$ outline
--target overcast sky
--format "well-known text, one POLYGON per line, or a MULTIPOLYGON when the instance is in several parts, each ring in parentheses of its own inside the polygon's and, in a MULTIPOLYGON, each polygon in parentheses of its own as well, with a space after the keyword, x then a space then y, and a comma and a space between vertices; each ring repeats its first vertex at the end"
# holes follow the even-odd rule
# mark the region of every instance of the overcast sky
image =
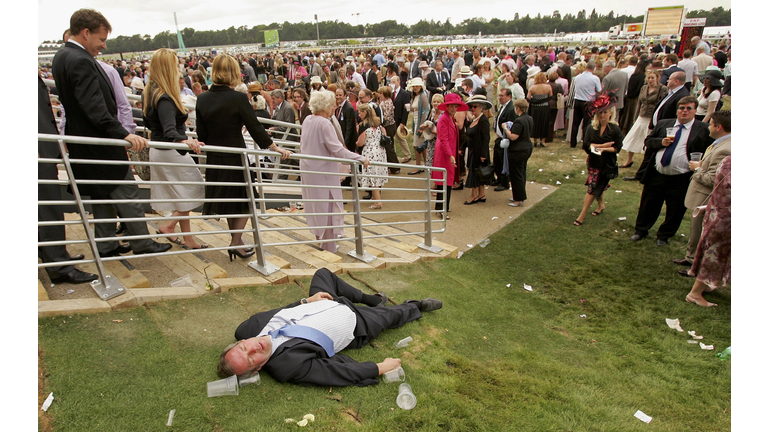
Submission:
POLYGON ((516 12, 521 16, 551 15, 556 9, 563 15, 585 9, 589 14, 594 7, 599 14, 608 14, 612 9, 615 14, 641 15, 650 7, 683 5, 687 8, 709 10, 718 6, 731 9, 731 0, 636 0, 632 1, 598 0, 583 2, 560 0, 548 0, 512 2, 508 0, 483 0, 481 11, 466 6, 472 3, 464 0, 418 1, 405 3, 399 8, 379 8, 374 12, 370 5, 386 3, 346 0, 314 3, 306 0, 286 0, 274 3, 261 1, 219 3, 208 0, 158 0, 121 2, 113 0, 82 0, 78 1, 38 0, 38 44, 46 40, 59 40, 64 30, 69 27, 69 18, 74 11, 80 8, 92 8, 101 12, 111 23, 113 30, 111 37, 121 35, 148 34, 152 36, 166 30, 175 31, 173 12, 177 13, 180 29, 190 27, 196 30, 217 30, 242 26, 252 27, 261 24, 289 22, 314 22, 314 14, 318 14, 319 21, 339 21, 355 24, 375 23, 391 19, 411 26, 422 19, 442 21, 449 19, 455 24, 472 17, 497 18, 510 21, 516 12))

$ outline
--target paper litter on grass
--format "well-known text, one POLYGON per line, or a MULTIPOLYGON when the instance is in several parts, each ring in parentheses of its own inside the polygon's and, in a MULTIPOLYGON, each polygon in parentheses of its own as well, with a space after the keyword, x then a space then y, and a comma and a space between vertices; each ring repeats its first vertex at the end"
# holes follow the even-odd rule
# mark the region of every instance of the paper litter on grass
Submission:
POLYGON ((617 190, 614 192, 618 193, 622 193, 622 191, 621 190, 617 190))
POLYGON ((472 248, 473 246, 473 244, 467 244, 468 249, 469 248, 472 248))
MULTIPOLYGON (((563 160, 559 160, 559 162, 563 163, 564 161, 563 160)), ((552 154, 554 154, 553 152, 552 154)))
POLYGON ((556 181, 557 186, 558 185, 559 185, 563 184, 559 181, 556 181))
POLYGON ((688 340, 687 342, 690 344, 697 344, 700 343, 695 340, 688 340))
POLYGON ((532 291, 532 287, 531 286, 524 283, 524 289, 528 291, 532 291))
POLYGON ((543 169, 539 169, 539 172, 543 172, 543 169))
POLYGON ((620 221, 624 221, 628 219, 625 217, 619 217, 618 220, 620 221))
POLYGON ((569 178, 568 174, 566 177, 565 175, 565 179, 569 179, 569 178))
POLYGON ((172 426, 173 419, 175 415, 175 409, 173 409, 169 412, 169 416, 166 425, 167 426, 169 427, 172 426))
POLYGON ((651 422, 652 418, 641 411, 639 409, 634 415, 635 417, 644 422, 649 423, 651 422))
POLYGON ((497 217, 495 216, 493 217, 492 217, 491 221, 492 219, 492 221, 500 218, 497 217))
POLYGON ((511 287, 511 284, 506 284, 507 289, 508 288, 511 287))
POLYGON ((700 340, 704 338, 703 336, 696 335, 696 332, 694 331, 688 331, 688 333, 693 339, 700 340))
POLYGON ((47 410, 50 406, 51 405, 54 398, 53 395, 53 393, 51 392, 46 399, 43 404, 41 408, 41 410, 48 412, 47 411, 47 410))
POLYGON ((296 423, 298 426, 303 427, 307 425, 308 424, 308 420, 306 418, 296 423))
POLYGON ((543 190, 548 190, 548 187, 542 187, 543 190))
POLYGON ((714 350, 714 345, 705 345, 704 343, 700 342, 699 341, 699 345, 702 350, 714 350))
POLYGON ((586 318, 588 316, 584 314, 583 314, 579 316, 582 318, 586 318))
POLYGON ((666 317, 666 322, 669 327, 676 330, 680 332, 681 332, 685 331, 681 328, 680 324, 679 319, 674 319, 674 320, 667 318, 666 317))

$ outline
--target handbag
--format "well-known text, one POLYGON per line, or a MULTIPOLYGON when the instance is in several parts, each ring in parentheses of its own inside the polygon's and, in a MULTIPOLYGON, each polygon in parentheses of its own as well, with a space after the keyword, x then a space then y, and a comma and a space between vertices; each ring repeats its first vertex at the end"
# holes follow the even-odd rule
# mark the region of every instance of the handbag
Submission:
POLYGON ((494 169, 493 165, 484 165, 486 166, 481 166, 475 169, 474 173, 477 178, 481 183, 493 181, 494 175, 494 169))
POLYGON ((393 145, 393 141, 392 137, 390 137, 382 133, 380 135, 380 142, 379 142, 381 146, 386 148, 393 145))
POLYGON ((605 173, 605 177, 608 179, 614 179, 618 177, 619 173, 619 170, 617 162, 616 164, 612 165, 608 165, 606 164, 603 169, 605 173))

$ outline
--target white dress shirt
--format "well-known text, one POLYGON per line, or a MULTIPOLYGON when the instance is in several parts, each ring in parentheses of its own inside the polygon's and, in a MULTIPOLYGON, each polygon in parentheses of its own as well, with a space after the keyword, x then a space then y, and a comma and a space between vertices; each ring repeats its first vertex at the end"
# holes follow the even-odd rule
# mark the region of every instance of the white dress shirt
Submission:
POLYGON ((687 143, 694 120, 682 125, 676 120, 674 127, 676 128, 675 133, 677 133, 677 128, 683 127, 680 139, 675 149, 669 165, 665 167, 661 165, 661 161, 666 149, 660 149, 656 155, 655 168, 660 174, 669 175, 675 175, 690 172, 687 153, 687 143))

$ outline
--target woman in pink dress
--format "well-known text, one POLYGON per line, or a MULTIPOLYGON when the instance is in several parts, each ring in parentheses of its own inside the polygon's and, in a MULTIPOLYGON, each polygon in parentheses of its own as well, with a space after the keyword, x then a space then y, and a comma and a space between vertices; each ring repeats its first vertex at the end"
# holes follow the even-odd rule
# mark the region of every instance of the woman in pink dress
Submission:
MULTIPOLYGON (((339 226, 343 225, 343 201, 342 190, 337 188, 341 182, 339 162, 300 159, 300 167, 302 171, 326 172, 330 174, 312 174, 303 172, 301 176, 301 185, 321 187, 301 188, 307 225, 311 227, 339 226), (311 215, 314 213, 337 213, 333 215, 311 215), (327 202, 313 202, 307 200, 330 200, 327 202)), ((303 125, 300 143, 300 154, 307 155, 348 159, 362 162, 366 169, 369 163, 368 159, 356 153, 349 151, 340 140, 330 119, 335 109, 335 96, 332 91, 313 91, 308 104, 312 114, 306 118, 303 125)), ((343 228, 314 228, 310 231, 319 239, 335 239, 343 234, 343 228)), ((336 242, 326 242, 319 245, 322 249, 335 253, 337 249, 336 242)))
MULTIPOLYGON (((447 171, 445 180, 448 185, 445 200, 445 209, 446 213, 450 210, 451 185, 453 184, 458 166, 456 160, 456 156, 458 145, 459 131, 454 121, 454 115, 459 111, 468 111, 468 107, 457 93, 448 93, 445 97, 445 102, 438 106, 438 110, 442 111, 443 113, 438 120, 437 127, 437 136, 433 164, 434 167, 445 168, 447 171)), ((431 175, 432 179, 438 187, 443 187, 443 182, 442 173, 438 171, 432 171, 431 175)), ((441 211, 443 210, 443 203, 437 202, 435 209, 441 211)), ((443 201, 443 194, 441 190, 437 195, 436 200, 443 201)), ((446 220, 451 219, 446 215, 446 220)))
POLYGON ((730 281, 731 259, 731 156, 727 156, 720 164, 717 170, 715 184, 706 208, 701 236, 692 267, 689 271, 689 275, 696 276, 696 281, 686 297, 686 301, 705 307, 717 306, 717 304, 708 302, 703 296, 703 292, 713 292, 717 287, 726 285, 730 281))

